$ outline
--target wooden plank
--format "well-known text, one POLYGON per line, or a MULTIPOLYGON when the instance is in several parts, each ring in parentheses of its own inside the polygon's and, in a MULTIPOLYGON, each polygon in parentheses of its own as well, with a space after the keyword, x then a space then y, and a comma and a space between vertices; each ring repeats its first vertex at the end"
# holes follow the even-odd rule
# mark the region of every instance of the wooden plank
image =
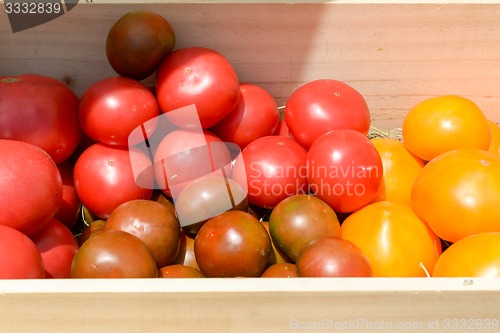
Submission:
POLYGON ((300 331, 412 332, 465 331, 470 329, 450 329, 454 319, 466 319, 470 325, 498 324, 500 309, 498 301, 500 283, 499 279, 461 279, 455 278, 437 279, 333 279, 195 279, 105 280, 84 280, 0 281, 0 319, 2 331, 15 333, 46 332, 56 333, 61 332, 166 332, 261 332, 286 333, 300 331))

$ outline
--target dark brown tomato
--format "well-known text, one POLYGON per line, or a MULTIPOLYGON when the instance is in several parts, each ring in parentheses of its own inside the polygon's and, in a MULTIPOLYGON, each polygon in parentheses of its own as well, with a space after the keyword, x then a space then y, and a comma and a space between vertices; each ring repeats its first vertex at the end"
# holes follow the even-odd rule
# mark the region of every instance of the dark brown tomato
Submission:
POLYGON ((370 263, 366 255, 353 243, 339 237, 323 237, 313 242, 301 253, 296 262, 297 274, 300 277, 373 277, 373 272, 370 263))
POLYGON ((168 21, 160 15, 153 12, 147 11, 136 10, 127 13, 114 23, 108 33, 106 41, 106 55, 109 63, 114 70, 120 75, 138 80, 142 80, 153 74, 161 60, 167 54, 174 48, 176 40, 174 30, 168 21))
POLYGON ((292 263, 278 263, 270 266, 264 271, 260 277, 263 278, 290 278, 297 277, 297 272, 296 265, 292 263))
POLYGON ((155 201, 138 199, 129 201, 117 207, 110 215, 104 227, 105 230, 118 230, 130 233, 142 240, 149 248, 159 267, 165 266, 173 262, 177 256, 180 244, 180 226, 177 217, 164 205, 155 201))
POLYGON ((159 269, 158 277, 163 278, 203 278, 205 277, 202 272, 198 269, 192 267, 179 264, 174 264, 172 265, 165 266, 159 269))
POLYGON ((340 236, 340 224, 334 210, 320 199, 314 196, 302 194, 298 194, 290 197, 280 202, 273 210, 269 218, 269 228, 271 236, 273 240, 283 252, 285 252, 291 260, 295 262, 298 256, 309 243, 321 237, 328 236, 340 236))
POLYGON ((90 237, 99 232, 103 230, 106 222, 107 221, 99 219, 93 221, 83 230, 81 234, 78 238, 78 242, 79 246, 83 245, 90 237))
POLYGON ((276 244, 272 239, 272 238, 269 231, 269 222, 267 221, 263 221, 260 223, 262 223, 268 233, 270 238, 271 238, 272 250, 271 255, 270 255, 268 264, 269 266, 271 265, 285 263, 293 263, 293 262, 276 244))
POLYGON ((265 229, 259 221, 252 215, 246 212, 234 210, 222 213, 208 220, 200 229, 195 239, 194 249, 196 258, 201 271, 208 277, 259 277, 266 267, 268 262, 271 251, 271 241, 265 229))
POLYGON ((122 231, 109 230, 97 233, 86 241, 80 248, 73 260, 71 267, 71 278, 156 278, 158 275, 158 268, 155 260, 149 249, 144 242, 132 234, 122 231))
POLYGON ((172 264, 180 264, 185 266, 189 266, 194 268, 199 269, 198 263, 197 263, 194 251, 194 245, 195 235, 187 232, 181 228, 180 239, 180 246, 179 251, 177 257, 172 264))

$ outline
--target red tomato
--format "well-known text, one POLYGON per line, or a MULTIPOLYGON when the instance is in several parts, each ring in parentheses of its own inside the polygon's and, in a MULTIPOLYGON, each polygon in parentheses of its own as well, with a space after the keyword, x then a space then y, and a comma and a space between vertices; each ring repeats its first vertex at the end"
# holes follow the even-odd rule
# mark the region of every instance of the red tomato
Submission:
POLYGON ((365 135, 369 132, 371 120, 369 110, 366 102, 363 96, 356 90, 345 83, 334 80, 320 79, 305 84, 294 91, 287 100, 285 112, 285 120, 291 132, 297 141, 307 149, 308 149, 316 138, 325 133, 335 129, 353 129, 365 135))
POLYGON ((150 159, 145 155, 139 152, 130 151, 125 148, 109 146, 100 143, 96 143, 84 151, 80 156, 75 164, 74 173, 75 188, 82 203, 87 209, 95 215, 101 218, 106 219, 114 209, 123 203, 135 199, 147 199, 151 198, 154 181, 154 174, 151 172, 141 174, 145 178, 140 181, 135 178, 134 173, 132 169, 131 160, 136 164, 151 165, 150 159), (149 184, 149 187, 139 187, 138 182, 142 184, 149 184))
POLYGON ((37 146, 22 141, 0 140, 0 156, 2 156, 2 163, 0 163, 0 187, 2 199, 0 203, 0 225, 6 225, 29 235, 33 234, 44 227, 58 211, 61 205, 63 193, 63 186, 60 174, 56 165, 50 156, 37 146))
POLYGON ((42 258, 36 246, 30 238, 22 233, 8 226, 0 225, 0 279, 33 279, 44 278, 44 267, 42 258))
POLYGON ((194 119, 190 116, 176 116, 173 122, 181 127, 197 128, 201 122, 202 128, 208 128, 216 124, 232 111, 236 107, 240 94, 238 77, 230 62, 220 53, 212 49, 201 47, 189 47, 175 50, 168 54, 160 63, 156 72, 156 94, 160 108, 165 113, 189 105, 196 105, 199 119, 194 119))
POLYGON ((91 85, 82 96, 78 113, 81 126, 85 133, 94 140, 110 145, 127 146, 130 133, 137 127, 145 123, 143 130, 145 135, 149 136, 154 130, 154 122, 146 122, 159 115, 159 108, 154 95, 146 86, 135 80, 124 77, 113 77, 100 80, 91 85))
POLYGON ((248 203, 261 207, 268 208, 272 208, 284 199, 293 195, 307 192, 307 151, 295 141, 289 138, 277 136, 265 136, 257 139, 246 146, 236 160, 233 169, 232 177, 248 190, 248 203))
POLYGON ((72 261, 79 248, 77 241, 69 229, 64 224, 53 218, 46 227, 30 237, 35 244, 41 254, 44 265, 46 278, 69 278, 72 261))
POLYGON ((81 203, 75 188, 74 186, 73 171, 74 164, 69 162, 70 161, 66 161, 58 165, 58 167, 62 180, 63 187, 62 198, 62 202, 60 207, 58 211, 54 217, 59 221, 63 223, 68 229, 72 229, 75 225, 78 220, 81 206, 81 203))
POLYGON ((242 149, 257 138, 265 136, 273 135, 277 128, 280 116, 277 103, 274 98, 269 92, 257 85, 243 82, 240 86, 241 95, 238 104, 235 109, 225 117, 211 129, 216 135, 224 141, 235 143, 242 149))
POLYGON ((159 188, 163 190, 167 195, 175 198, 180 191, 191 182, 201 177, 211 174, 220 173, 221 168, 227 169, 231 162, 231 154, 226 144, 219 139, 216 135, 207 130, 200 130, 178 129, 166 135, 157 147, 154 158, 154 165, 156 181, 159 188))
POLYGON ((324 134, 315 140, 308 153, 308 162, 309 172, 308 177, 310 188, 313 193, 332 207, 336 212, 345 213, 352 212, 370 203, 376 196, 382 181, 383 172, 381 159, 377 150, 366 136, 354 130, 348 129, 338 129, 324 134))
POLYGON ((79 102, 78 98, 70 88, 62 82, 53 78, 39 75, 30 74, 13 77, 0 77, 0 138, 24 141, 35 145, 46 151, 53 159, 57 163, 64 161, 73 153, 81 139, 81 131, 78 121, 77 111, 79 102))

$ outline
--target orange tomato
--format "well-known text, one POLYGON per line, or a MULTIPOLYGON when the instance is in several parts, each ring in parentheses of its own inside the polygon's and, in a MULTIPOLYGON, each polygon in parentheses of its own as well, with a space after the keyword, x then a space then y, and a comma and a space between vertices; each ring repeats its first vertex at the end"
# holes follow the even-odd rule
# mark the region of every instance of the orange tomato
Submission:
POLYGON ((473 235, 465 238, 453 244, 446 250, 442 254, 437 261, 432 274, 433 277, 500 277, 500 233, 491 232, 473 235))
POLYGON ((414 106, 405 116, 402 127, 403 142, 410 152, 424 160, 428 161, 445 152, 456 149, 467 148, 488 149, 491 140, 488 119, 475 103, 466 98, 453 95, 447 95, 426 99, 414 106))
POLYGON ((404 204, 411 205, 411 191, 415 180, 418 174, 425 164, 421 159, 415 156, 408 151, 402 142, 391 138, 375 138, 371 140, 379 154, 382 160, 383 168, 383 180, 378 193, 374 201, 388 201, 399 202, 404 204))
POLYGON ((490 128, 491 132, 491 140, 489 148, 489 151, 500 155, 500 128, 497 124, 492 121, 489 121, 490 128))
POLYGON ((342 238, 350 241, 358 246, 367 256, 373 269, 373 276, 382 277, 424 277, 431 273, 436 262, 442 251, 441 241, 432 231, 427 224, 418 217, 410 206, 396 202, 380 201, 366 206, 348 216, 341 226, 342 238))
POLYGON ((415 182, 412 192, 412 205, 417 214, 428 223, 432 230, 440 237, 445 240, 453 243, 465 237, 482 232, 500 231, 500 156, 484 150, 474 149, 459 149, 442 154, 431 161, 422 169, 415 182))

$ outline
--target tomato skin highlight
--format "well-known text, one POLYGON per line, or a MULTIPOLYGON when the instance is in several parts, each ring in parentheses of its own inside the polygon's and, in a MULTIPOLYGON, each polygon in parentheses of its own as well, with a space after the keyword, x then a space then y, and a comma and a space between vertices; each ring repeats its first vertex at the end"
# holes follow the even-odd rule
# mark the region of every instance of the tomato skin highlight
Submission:
POLYGON ((20 76, 4 77, 0 76, 0 139, 18 140, 30 143, 41 148, 48 153, 57 164, 67 160, 75 150, 82 138, 82 133, 77 116, 79 100, 76 94, 63 82, 51 77, 35 74, 25 74, 20 76))

